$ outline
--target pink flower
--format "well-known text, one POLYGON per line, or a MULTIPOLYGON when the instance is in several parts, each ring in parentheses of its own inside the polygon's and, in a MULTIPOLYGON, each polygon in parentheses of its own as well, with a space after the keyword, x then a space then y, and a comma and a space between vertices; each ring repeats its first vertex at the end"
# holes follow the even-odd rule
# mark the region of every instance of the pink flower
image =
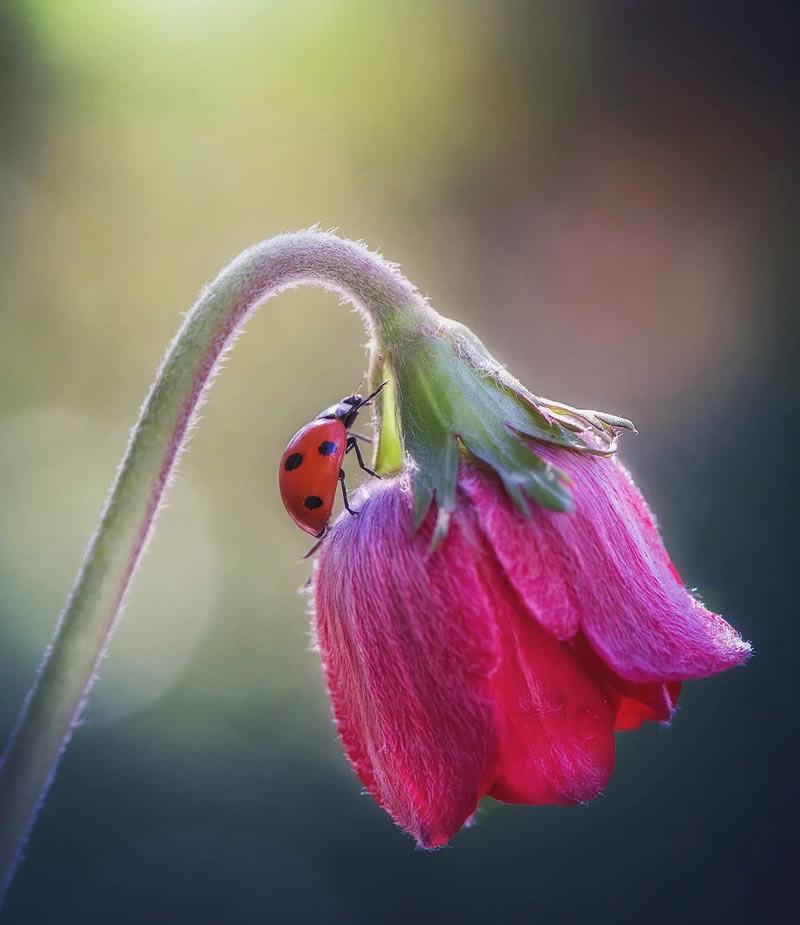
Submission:
POLYGON ((706 677, 746 661, 751 647, 720 617, 708 611, 686 591, 660 539, 651 512, 626 471, 614 460, 536 443, 536 454, 570 477, 575 510, 558 514, 530 501, 528 519, 513 505, 497 474, 466 459, 460 462, 455 503, 446 537, 430 552, 436 514, 430 509, 418 532, 412 530, 412 499, 407 476, 369 483, 359 498, 360 517, 341 516, 322 547, 313 582, 317 636, 338 730, 351 764, 370 794, 424 847, 441 846, 472 816, 482 795, 521 804, 577 804, 591 799, 603 789, 614 767, 614 730, 635 729, 647 720, 670 721, 683 679, 706 677))

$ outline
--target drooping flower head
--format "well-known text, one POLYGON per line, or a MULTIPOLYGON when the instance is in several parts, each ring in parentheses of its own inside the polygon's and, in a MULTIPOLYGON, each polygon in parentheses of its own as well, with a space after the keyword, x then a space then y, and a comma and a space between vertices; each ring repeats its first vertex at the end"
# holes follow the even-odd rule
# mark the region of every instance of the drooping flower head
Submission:
POLYGON ((613 415, 578 410, 533 396, 503 368, 466 328, 420 307, 407 322, 376 330, 372 377, 390 384, 382 394, 376 466, 387 478, 366 484, 357 501, 359 517, 341 516, 321 548, 312 584, 316 632, 339 734, 353 768, 374 798, 426 848, 443 844, 471 817, 484 794, 508 803, 573 804, 591 800, 605 785, 614 767, 614 732, 672 718, 683 679, 706 677, 747 660, 750 648, 723 619, 709 612, 685 589, 663 545, 648 505, 614 454, 619 434, 633 425, 613 415))

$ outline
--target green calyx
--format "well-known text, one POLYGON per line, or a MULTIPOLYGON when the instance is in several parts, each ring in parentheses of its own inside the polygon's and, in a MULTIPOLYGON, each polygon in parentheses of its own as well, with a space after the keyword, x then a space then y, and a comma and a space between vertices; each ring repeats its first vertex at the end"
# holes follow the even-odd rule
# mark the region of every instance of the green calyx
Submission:
POLYGON ((577 451, 607 456, 615 453, 620 430, 635 430, 630 421, 602 412, 579 410, 533 395, 494 359, 471 330, 428 309, 421 315, 417 305, 412 317, 377 330, 370 374, 372 388, 386 380, 379 407, 380 427, 375 463, 380 475, 398 471, 405 466, 410 470, 416 530, 435 498, 438 512, 433 544, 438 543, 446 534, 455 503, 459 458, 471 456, 495 471, 512 501, 525 516, 530 516, 529 499, 552 511, 563 512, 573 508, 568 476, 535 453, 536 441, 577 451))

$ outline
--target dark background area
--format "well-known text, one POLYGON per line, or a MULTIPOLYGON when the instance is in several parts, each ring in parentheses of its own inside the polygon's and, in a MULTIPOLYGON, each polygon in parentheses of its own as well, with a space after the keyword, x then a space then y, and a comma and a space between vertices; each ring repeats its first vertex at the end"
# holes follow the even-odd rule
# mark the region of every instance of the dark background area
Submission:
POLYGON ((797 916, 796 605, 798 282, 798 47, 794 5, 609 2, 388 2, 301 0, 297 3, 4 0, 0 19, 0 732, 8 733, 61 605, 155 364, 200 286, 237 252, 260 237, 318 222, 383 250, 446 314, 467 322, 533 391, 577 405, 617 411, 636 420, 640 436, 625 439, 623 455, 659 516, 664 537, 685 580, 755 644, 747 667, 687 685, 673 726, 619 735, 617 769, 603 797, 581 808, 497 807, 437 853, 420 853, 360 789, 337 744, 301 597, 306 543, 281 510, 273 472, 287 439, 300 424, 360 381, 364 362, 359 322, 320 292, 286 293, 255 318, 215 388, 142 570, 82 728, 75 734, 1 918, 9 923, 268 922, 651 923, 790 922, 797 916))

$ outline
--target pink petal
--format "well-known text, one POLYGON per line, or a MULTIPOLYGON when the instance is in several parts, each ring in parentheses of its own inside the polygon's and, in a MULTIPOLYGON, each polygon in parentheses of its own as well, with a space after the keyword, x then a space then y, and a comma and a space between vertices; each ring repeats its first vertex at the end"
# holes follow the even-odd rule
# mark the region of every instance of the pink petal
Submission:
POLYGON ((655 682, 627 682, 635 686, 629 695, 620 695, 617 703, 615 723, 615 731, 629 731, 639 728, 645 721, 657 721, 669 724, 674 714, 681 682, 670 682, 666 685, 655 682))
POLYGON ((550 633, 558 639, 570 639, 579 630, 582 611, 582 576, 571 571, 569 560, 554 558, 554 552, 563 545, 557 519, 569 515, 557 514, 553 519, 539 516, 533 532, 531 521, 522 516, 513 506, 498 482, 490 475, 462 466, 459 476, 460 484, 470 500, 477 508, 481 525, 508 579, 532 616, 550 633))
POLYGON ((614 728, 618 731, 626 731, 638 728, 646 721, 670 722, 674 713, 681 687, 681 682, 634 682, 622 678, 611 669, 593 649, 584 635, 580 633, 575 638, 574 651, 587 672, 608 694, 616 710, 614 728))
POLYGON ((499 800, 510 803, 567 805, 586 801, 596 796, 606 784, 614 766, 614 707, 604 690, 591 679, 568 645, 559 642, 542 629, 523 612, 513 590, 496 567, 485 581, 500 632, 502 659, 492 681, 500 746, 496 773, 488 793, 499 800))
POLYGON ((487 693, 488 679, 497 666, 499 651, 496 628, 484 588, 475 567, 470 542, 456 517, 447 537, 432 556, 428 554, 433 518, 429 518, 415 537, 410 537, 410 500, 406 486, 386 481, 374 484, 359 498, 360 516, 342 515, 322 547, 315 579, 316 626, 323 663, 339 731, 350 760, 366 787, 395 820, 428 848, 447 841, 474 812, 495 759, 494 715, 487 693))
POLYGON ((459 477, 461 486, 476 507, 482 526, 508 577, 532 615, 550 634, 564 640, 581 628, 599 654, 621 677, 633 681, 672 681, 707 676, 747 660, 751 647, 720 617, 708 611, 682 587, 659 536, 648 507, 625 470, 616 460, 585 455, 536 444, 536 452, 572 477, 575 509, 571 514, 553 513, 531 503, 531 519, 525 519, 512 505, 495 476, 463 465, 459 477))

